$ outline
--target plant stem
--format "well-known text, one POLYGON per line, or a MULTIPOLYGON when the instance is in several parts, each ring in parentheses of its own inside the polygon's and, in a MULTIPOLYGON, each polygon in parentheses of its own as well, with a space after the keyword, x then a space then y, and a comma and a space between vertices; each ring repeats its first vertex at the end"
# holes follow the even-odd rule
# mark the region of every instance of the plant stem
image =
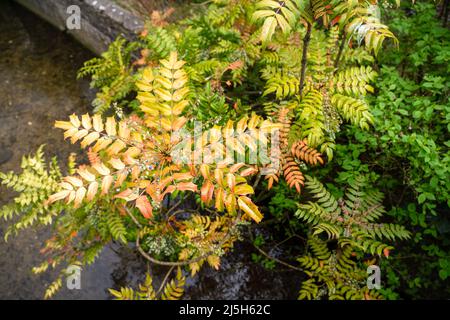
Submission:
POLYGON ((449 6, 450 0, 445 0, 445 2, 443 4, 442 16, 443 20, 443 27, 446 27, 448 19, 449 11, 449 6))
POLYGON ((156 293, 157 297, 160 294, 164 287, 170 275, 175 267, 176 266, 172 266, 168 271, 165 276, 157 292, 156 293))
POLYGON ((300 96, 302 96, 305 79, 306 72, 307 58, 308 48, 311 37, 312 28, 312 24, 308 23, 307 24, 307 31, 305 36, 303 40, 303 47, 301 67, 300 87, 299 92, 300 96))
POLYGON ((255 249, 261 254, 270 260, 272 260, 280 264, 289 268, 297 271, 304 272, 304 269, 297 267, 279 259, 271 256, 265 251, 259 247, 254 244, 254 239, 253 234, 249 230, 250 239, 252 242, 255 249))
POLYGON ((344 31, 342 37, 341 42, 340 44, 338 53, 334 64, 334 68, 337 69, 339 65, 340 60, 342 55, 342 53, 344 49, 347 37, 347 35, 346 31, 344 31))

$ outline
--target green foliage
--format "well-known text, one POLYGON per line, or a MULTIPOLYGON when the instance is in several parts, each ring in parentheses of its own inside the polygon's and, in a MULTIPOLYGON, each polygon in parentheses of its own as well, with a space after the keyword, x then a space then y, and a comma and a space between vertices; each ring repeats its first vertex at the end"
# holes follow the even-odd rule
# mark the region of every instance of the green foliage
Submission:
MULTIPOLYGON (((149 273, 147 273, 144 283, 138 285, 139 290, 136 291, 131 288, 127 287, 123 287, 118 291, 113 289, 109 289, 110 293, 118 300, 177 300, 181 299, 184 292, 184 287, 186 279, 183 275, 181 270, 179 267, 178 269, 176 277, 167 282, 162 284, 159 290, 155 290, 153 286, 153 279, 149 273)), ((169 274, 172 273, 170 269, 169 274)))
POLYGON ((150 25, 147 25, 146 29, 148 33, 144 36, 142 36, 143 47, 151 51, 149 55, 156 61, 169 56, 170 52, 176 51, 176 40, 173 35, 163 28, 150 25))
MULTIPOLYGON (((386 269, 389 287, 382 292, 387 298, 397 297, 393 290, 402 286, 392 265, 382 260, 394 247, 384 242, 410 239, 433 257, 441 279, 448 278, 448 243, 438 247, 431 241, 449 233, 448 223, 441 228, 443 204, 448 201, 449 180, 448 33, 436 26, 425 39, 423 33, 431 19, 432 6, 419 5, 412 18, 399 17, 401 10, 385 10, 404 45, 402 55, 392 51, 377 60, 385 66, 378 68, 374 58, 387 38, 397 40, 378 15, 379 7, 370 1, 309 0, 305 1, 215 0, 199 6, 196 15, 174 24, 152 21, 133 43, 118 38, 101 57, 87 62, 78 75, 92 77, 91 86, 99 90, 94 104, 96 115, 71 116, 69 121, 57 121, 55 126, 65 130, 65 137, 87 149, 89 164, 77 166, 70 162, 68 175, 63 179, 55 159, 46 168, 41 148, 34 157, 24 158, 22 174, 0 174, 1 182, 19 193, 14 202, 3 207, 0 215, 8 220, 20 216, 7 235, 37 223, 54 225, 54 236, 44 244, 45 261, 33 270, 37 273, 65 264, 91 264, 107 243, 117 241, 125 245, 133 241, 141 254, 151 262, 172 267, 160 287, 155 291, 150 274, 136 290, 127 287, 110 291, 117 299, 180 299, 186 279, 179 267, 176 278, 168 280, 174 266, 183 266, 194 276, 206 262, 215 269, 220 268, 220 257, 232 248, 247 220, 261 221, 265 211, 275 220, 275 234, 305 240, 306 244, 293 246, 291 253, 300 247, 303 254, 297 261, 310 278, 301 284, 300 299, 379 299, 383 294, 365 289, 366 265, 378 263, 386 269), (270 158, 282 164, 266 177, 267 183, 260 183, 262 163, 252 166, 207 164, 184 166, 175 164, 170 153, 178 146, 171 133, 181 128, 193 131, 196 121, 201 121, 204 129, 232 130, 243 136, 246 129, 280 129, 281 150, 270 158), (406 200, 392 201, 403 182, 412 190, 406 200), (377 185, 385 192, 393 209, 386 214, 377 185), (190 193, 201 205, 180 210, 180 202, 188 202, 190 193), (325 155, 329 163, 324 169, 313 169, 325 161, 316 149, 325 155), (336 183, 324 186, 316 177, 336 183), (101 114, 112 110, 113 116, 103 119, 101 114), (388 65, 400 64, 400 72, 388 65), (414 235, 406 230, 414 226, 414 235), (373 88, 378 72, 381 76, 373 88), (286 181, 278 181, 282 173, 286 181)), ((200 148, 211 148, 217 142, 212 133, 196 138, 200 148)), ((275 268, 274 258, 253 254, 252 259, 268 268, 275 268)), ((45 294, 49 298, 60 288, 64 269, 61 273, 45 294)), ((247 142, 235 144, 234 152, 245 155, 253 145, 247 142)), ((422 281, 419 276, 410 282, 413 289, 422 281)), ((263 242, 257 236, 255 246, 263 242)))
POLYGON ((5 234, 5 240, 12 234, 16 234, 21 230, 25 229, 38 224, 45 225, 51 224, 55 216, 59 214, 61 207, 50 210, 44 204, 45 200, 52 194, 59 190, 59 185, 58 183, 62 176, 56 159, 54 157, 48 166, 44 158, 43 146, 41 146, 34 155, 24 156, 21 163, 22 173, 16 175, 14 172, 0 173, 0 180, 2 184, 18 193, 12 202, 2 207, 0 211, 0 217, 6 220, 11 220, 20 214, 19 220, 14 222, 7 230, 5 234))
MULTIPOLYGON (((136 78, 133 74, 131 64, 132 54, 138 46, 134 43, 127 43, 124 38, 119 37, 110 45, 107 51, 102 54, 100 58, 94 58, 86 62, 79 72, 78 77, 82 77, 91 76, 91 87, 99 89, 97 96, 92 103, 95 112, 104 113, 116 103, 123 100, 134 88, 134 83, 136 78)), ((121 103, 122 106, 126 104, 121 103)))
POLYGON ((384 298, 381 293, 367 288, 366 280, 367 276, 366 269, 368 265, 373 265, 378 258, 389 257, 390 251, 393 247, 384 243, 384 240, 393 241, 397 239, 405 240, 410 238, 411 234, 403 227, 399 225, 375 222, 384 215, 385 211, 381 204, 382 196, 378 191, 371 188, 364 177, 360 176, 352 183, 348 187, 343 198, 337 200, 317 179, 307 176, 306 188, 310 193, 314 201, 310 201, 305 204, 299 204, 299 208, 295 215, 312 227, 308 241, 307 253, 298 259, 300 265, 311 278, 302 283, 299 299, 319 299, 326 297, 332 300, 336 299, 367 300, 384 298), (326 241, 321 235, 326 234, 326 241))
POLYGON ((349 245, 354 248, 358 248, 363 252, 380 255, 387 255, 391 247, 381 242, 385 239, 392 241, 396 239, 404 240, 409 239, 411 235, 403 226, 392 224, 381 224, 375 222, 386 212, 381 204, 382 196, 378 191, 368 188, 367 181, 362 177, 358 177, 356 181, 348 186, 343 199, 337 199, 329 192, 324 187, 317 179, 307 176, 306 189, 310 192, 312 197, 315 201, 310 201, 305 204, 300 204, 298 210, 295 215, 312 226, 313 235, 316 236, 325 233, 329 239, 337 239, 339 245, 343 247, 349 245))
POLYGON ((341 249, 333 250, 329 250, 327 242, 315 237, 308 238, 308 245, 311 253, 298 259, 301 266, 305 269, 305 273, 311 278, 303 282, 299 294, 299 299, 318 300, 325 298, 332 300, 376 300, 383 299, 381 293, 374 289, 371 290, 367 288, 367 271, 366 273, 367 265, 361 261, 355 260, 355 254, 352 247, 349 244, 341 249))
POLYGON ((401 254, 405 259, 392 260, 385 268, 389 272, 388 284, 392 289, 400 291, 407 297, 426 298, 448 294, 448 290, 441 280, 447 271, 445 262, 450 254, 450 244, 447 239, 450 231, 448 218, 450 181, 449 164, 450 157, 449 148, 449 86, 448 69, 450 54, 448 30, 441 27, 441 22, 437 19, 435 5, 425 1, 410 5, 405 2, 399 10, 385 9, 392 29, 400 40, 400 50, 389 48, 380 58, 381 68, 376 88, 377 95, 369 99, 374 117, 374 130, 370 133, 348 126, 339 136, 350 143, 338 145, 335 165, 322 172, 328 178, 331 172, 338 172, 334 181, 343 182, 352 180, 361 173, 370 174, 372 183, 380 188, 387 196, 386 202, 393 207, 387 214, 398 223, 414 231, 413 239, 401 247, 401 254))

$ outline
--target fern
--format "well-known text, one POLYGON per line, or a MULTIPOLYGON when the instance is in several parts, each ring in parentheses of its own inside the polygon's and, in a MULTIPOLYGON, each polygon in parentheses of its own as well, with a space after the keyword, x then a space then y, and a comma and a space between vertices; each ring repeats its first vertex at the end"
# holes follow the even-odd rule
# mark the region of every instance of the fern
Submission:
POLYGON ((410 238, 410 233, 402 226, 391 224, 377 224, 374 221, 381 216, 384 211, 381 204, 379 194, 372 192, 367 192, 367 183, 362 177, 356 180, 348 189, 345 195, 345 200, 341 199, 337 200, 323 186, 317 179, 307 176, 305 185, 307 190, 311 193, 316 202, 311 201, 305 204, 300 204, 299 209, 296 213, 297 217, 309 223, 313 228, 313 234, 318 235, 322 233, 326 233, 328 238, 333 239, 337 239, 340 246, 345 246, 349 245, 360 249, 371 254, 386 255, 387 251, 393 248, 379 241, 386 239, 392 241, 397 239, 404 240, 410 238))
POLYGON ((311 250, 310 254, 300 257, 298 260, 301 266, 305 269, 305 273, 311 278, 303 282, 299 294, 299 299, 316 300, 326 298, 333 300, 362 300, 383 299, 382 295, 378 291, 368 289, 366 283, 366 273, 365 264, 354 259, 354 249, 349 245, 337 250, 329 250, 327 242, 313 236, 308 239, 308 245, 311 250))
POLYGON ((116 103, 124 99, 134 88, 134 74, 132 73, 131 60, 133 51, 137 48, 137 43, 127 43, 124 38, 119 37, 110 45, 108 50, 102 54, 101 58, 94 58, 86 62, 80 70, 78 74, 79 78, 88 76, 92 76, 91 87, 99 89, 96 98, 93 102, 94 111, 100 113, 104 113, 116 103))
POLYGON ((175 278, 171 279, 168 283, 163 283, 164 287, 159 290, 155 290, 153 286, 153 280, 150 274, 147 272, 144 283, 138 285, 139 290, 136 291, 128 287, 124 287, 120 288, 120 291, 112 289, 109 289, 110 293, 118 300, 177 300, 181 299, 184 293, 184 289, 186 278, 184 277, 180 268, 178 268, 177 274, 175 278))
POLYGON ((10 220, 21 214, 21 217, 13 225, 8 228, 5 234, 5 239, 7 239, 11 233, 17 234, 21 230, 37 224, 47 225, 52 223, 54 217, 59 213, 57 207, 49 211, 43 204, 46 198, 60 189, 58 182, 61 177, 61 173, 56 158, 53 158, 48 167, 45 161, 43 151, 44 146, 40 146, 34 155, 27 156, 23 157, 21 165, 22 173, 18 175, 12 172, 6 173, 0 173, 0 180, 2 184, 18 193, 13 202, 4 206, 0 210, 0 217, 6 220, 10 220))
POLYGON ((170 32, 163 28, 150 25, 147 25, 145 30, 141 36, 142 46, 151 51, 149 55, 153 61, 157 61, 164 58, 167 58, 171 52, 176 51, 176 40, 174 36, 170 32))

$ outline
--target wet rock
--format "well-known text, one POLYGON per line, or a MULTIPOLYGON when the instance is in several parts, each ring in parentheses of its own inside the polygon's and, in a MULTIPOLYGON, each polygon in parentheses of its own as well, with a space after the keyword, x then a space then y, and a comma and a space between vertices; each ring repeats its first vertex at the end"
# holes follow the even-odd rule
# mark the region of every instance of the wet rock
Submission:
POLYGON ((99 55, 106 50, 108 46, 117 36, 122 35, 131 40, 136 37, 136 33, 143 29, 144 24, 141 18, 138 17, 109 0, 48 0, 44 1, 40 0, 14 0, 49 22, 61 30, 65 30, 90 50, 99 55), (68 30, 66 26, 66 21, 70 15, 67 11, 67 8, 72 5, 76 5, 80 8, 81 18, 81 29, 68 30))
POLYGON ((13 154, 13 152, 9 149, 3 146, 0 146, 0 165, 1 165, 7 162, 12 158, 13 154))

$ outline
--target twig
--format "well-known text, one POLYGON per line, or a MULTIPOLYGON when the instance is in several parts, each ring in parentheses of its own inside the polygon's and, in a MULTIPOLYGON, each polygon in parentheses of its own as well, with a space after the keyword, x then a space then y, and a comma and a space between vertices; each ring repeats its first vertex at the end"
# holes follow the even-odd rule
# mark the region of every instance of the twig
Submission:
POLYGON ((308 23, 307 24, 307 31, 305 36, 303 40, 303 49, 302 56, 301 69, 300 84, 299 91, 299 95, 302 96, 305 79, 306 74, 307 56, 308 48, 311 37, 312 29, 312 24, 308 23))
MULTIPOLYGON (((259 252, 267 258, 276 262, 289 268, 297 271, 304 272, 304 270, 295 266, 292 265, 277 258, 271 256, 266 252, 257 246, 253 244, 253 245, 258 251, 259 252)), ((253 243, 254 238, 252 233, 250 231, 249 234, 252 242, 253 243)))
POLYGON ((259 183, 262 175, 261 176, 261 172, 259 172, 255 181, 253 185, 253 190, 255 190, 259 183))
POLYGON ((345 30, 344 30, 341 41, 337 57, 336 58, 334 65, 335 70, 336 69, 338 68, 341 57, 342 54, 344 49, 347 37, 347 34, 345 30))
POLYGON ((190 260, 186 261, 172 262, 166 261, 162 261, 154 258, 144 251, 140 245, 140 238, 138 233, 136 239, 136 246, 141 255, 146 259, 155 264, 166 266, 185 266, 194 263, 198 262, 205 259, 212 254, 219 248, 229 240, 231 236, 231 229, 236 226, 237 222, 240 220, 241 216, 240 213, 233 222, 229 229, 228 233, 215 247, 215 248, 204 254, 200 256, 190 260))
POLYGON ((164 287, 170 275, 175 267, 176 266, 172 266, 168 271, 161 284, 157 292, 156 293, 157 297, 158 296, 164 287))
POLYGON ((177 208, 182 202, 182 200, 179 200, 176 204, 175 202, 175 206, 174 204, 166 213, 166 216, 169 216, 171 212, 177 208))
POLYGON ((138 227, 139 228, 140 228, 141 230, 142 226, 136 218, 128 209, 124 204, 123 207, 123 208, 127 213, 133 221, 138 227))

